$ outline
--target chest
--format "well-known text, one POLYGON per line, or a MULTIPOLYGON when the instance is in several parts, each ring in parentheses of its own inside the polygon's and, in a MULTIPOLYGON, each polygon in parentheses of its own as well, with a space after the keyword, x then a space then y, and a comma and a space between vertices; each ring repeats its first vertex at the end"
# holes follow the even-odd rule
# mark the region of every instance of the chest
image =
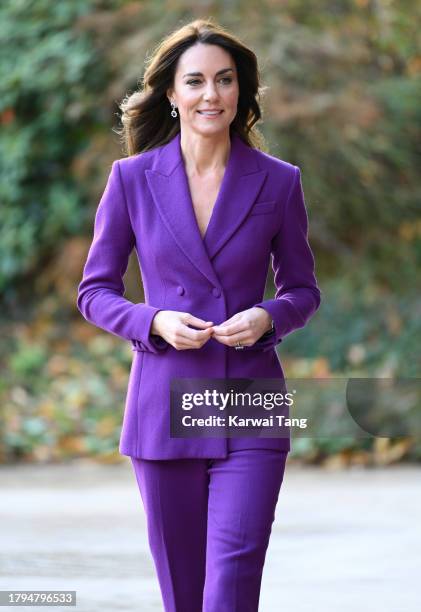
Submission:
POLYGON ((202 238, 204 237, 211 218, 215 203, 222 183, 223 175, 214 175, 206 178, 198 177, 188 177, 191 198, 196 219, 202 238))

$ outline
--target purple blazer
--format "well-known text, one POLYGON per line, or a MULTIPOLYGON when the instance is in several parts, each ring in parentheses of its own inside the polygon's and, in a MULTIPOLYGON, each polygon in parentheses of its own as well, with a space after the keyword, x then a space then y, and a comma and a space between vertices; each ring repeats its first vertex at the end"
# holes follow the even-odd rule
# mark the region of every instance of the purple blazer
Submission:
POLYGON ((308 240, 308 222, 299 167, 248 146, 235 132, 231 136, 231 149, 221 186, 204 239, 200 235, 193 207, 178 134, 166 144, 152 150, 114 161, 96 213, 93 238, 78 289, 77 307, 87 321, 130 342, 134 351, 126 398, 119 449, 120 454, 147 459, 198 458, 226 458, 229 450, 246 448, 291 449, 290 438, 171 438, 170 433, 170 378, 285 378, 275 347, 289 334, 304 326, 320 305, 321 295, 315 275, 314 259, 308 240), (162 338, 149 333, 153 317, 160 309, 184 311, 218 325, 236 313, 254 306, 266 308, 274 322, 274 331, 266 334, 252 346, 238 351, 211 338, 201 349, 176 350, 162 338), (133 247, 136 251, 143 283, 145 303, 134 303, 125 298, 124 276, 133 247), (263 300, 269 265, 272 260, 276 290, 274 299, 263 300))

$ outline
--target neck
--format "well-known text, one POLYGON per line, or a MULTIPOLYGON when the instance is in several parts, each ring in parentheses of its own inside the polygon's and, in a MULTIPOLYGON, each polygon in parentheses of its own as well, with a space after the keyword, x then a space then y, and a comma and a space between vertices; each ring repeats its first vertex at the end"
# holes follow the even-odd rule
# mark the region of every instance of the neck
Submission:
POLYGON ((208 137, 195 134, 192 135, 181 132, 180 139, 180 143, 181 151, 185 165, 186 171, 190 176, 200 176, 224 170, 228 161, 231 147, 230 135, 226 131, 222 135, 210 136, 208 137))

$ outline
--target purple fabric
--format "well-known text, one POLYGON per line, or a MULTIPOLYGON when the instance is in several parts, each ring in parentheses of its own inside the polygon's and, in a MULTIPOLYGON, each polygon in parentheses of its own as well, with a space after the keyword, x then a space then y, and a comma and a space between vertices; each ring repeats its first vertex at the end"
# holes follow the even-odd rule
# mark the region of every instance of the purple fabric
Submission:
POLYGON ((298 167, 246 145, 237 134, 232 133, 230 155, 220 189, 205 236, 201 237, 194 212, 178 134, 166 144, 150 151, 114 161, 96 214, 93 239, 78 289, 77 306, 87 321, 130 342, 134 352, 129 381, 119 448, 121 454, 148 459, 193 458, 225 458, 230 450, 249 448, 291 449, 290 438, 208 438, 186 439, 170 438, 170 379, 175 378, 284 378, 284 373, 275 348, 285 336, 304 326, 320 305, 321 295, 315 275, 314 259, 308 240, 308 219, 298 167), (160 309, 184 311, 218 325, 236 313, 254 306, 264 307, 274 319, 274 331, 267 333, 252 346, 239 350, 224 345, 212 338, 200 349, 176 350, 163 339, 150 333, 153 317, 160 309), (138 255, 146 302, 136 304, 126 299, 123 279, 133 247, 138 255), (263 300, 268 270, 272 258, 276 291, 273 299, 263 300))
POLYGON ((257 612, 258 608, 263 568, 286 464, 288 453, 267 449, 250 449, 230 453, 227 459, 151 461, 131 458, 147 519, 148 539, 160 586, 165 612, 234 612, 257 612))

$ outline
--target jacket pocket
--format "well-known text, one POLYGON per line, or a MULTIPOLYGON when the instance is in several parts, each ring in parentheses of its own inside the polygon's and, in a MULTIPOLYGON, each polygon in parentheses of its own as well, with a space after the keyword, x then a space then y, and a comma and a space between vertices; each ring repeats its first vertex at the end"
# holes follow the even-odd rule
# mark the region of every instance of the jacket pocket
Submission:
POLYGON ((275 208, 276 203, 275 199, 270 201, 266 201, 258 202, 253 206, 251 210, 250 215, 266 214, 273 212, 275 208))

